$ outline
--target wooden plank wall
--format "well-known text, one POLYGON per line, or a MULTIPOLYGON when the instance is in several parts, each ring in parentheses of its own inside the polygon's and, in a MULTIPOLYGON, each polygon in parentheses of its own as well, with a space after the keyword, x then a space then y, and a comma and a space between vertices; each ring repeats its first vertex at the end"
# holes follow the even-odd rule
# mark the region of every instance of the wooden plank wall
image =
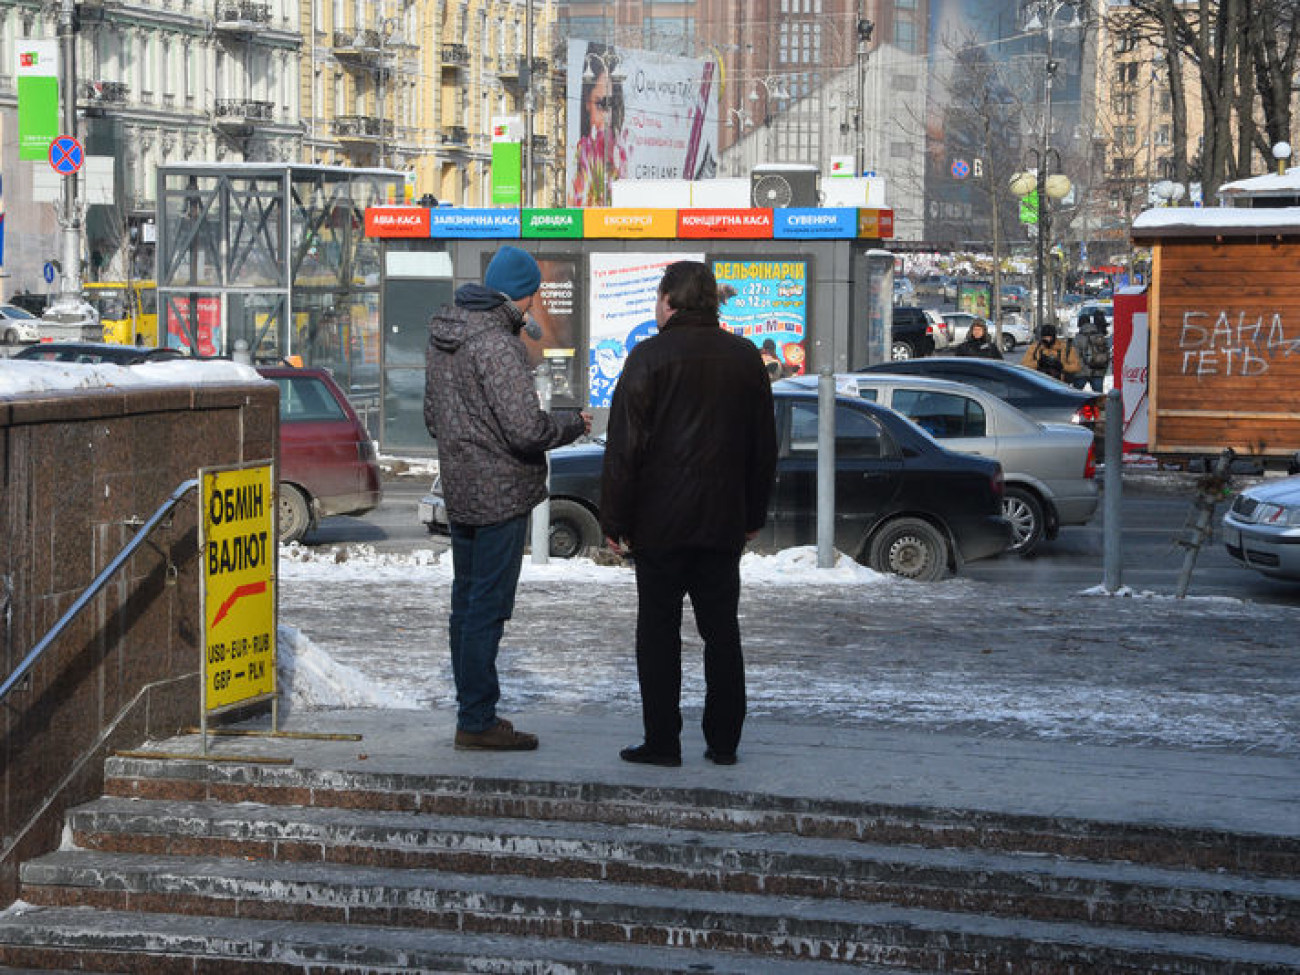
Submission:
POLYGON ((1239 453, 1261 456, 1287 456, 1300 449, 1300 238, 1273 240, 1167 240, 1154 243, 1150 303, 1151 343, 1149 383, 1150 447, 1151 453, 1210 454, 1230 446, 1239 453))

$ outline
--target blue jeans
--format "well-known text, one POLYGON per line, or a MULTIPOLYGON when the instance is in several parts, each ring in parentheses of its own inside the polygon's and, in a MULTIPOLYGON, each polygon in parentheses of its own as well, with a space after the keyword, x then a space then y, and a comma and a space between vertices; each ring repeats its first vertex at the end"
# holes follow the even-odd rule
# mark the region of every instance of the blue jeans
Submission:
POLYGON ((449 626, 451 659, 458 701, 458 730, 481 732, 496 725, 496 705, 500 696, 496 662, 505 621, 511 618, 529 523, 527 514, 504 522, 487 526, 450 525, 454 575, 449 626))

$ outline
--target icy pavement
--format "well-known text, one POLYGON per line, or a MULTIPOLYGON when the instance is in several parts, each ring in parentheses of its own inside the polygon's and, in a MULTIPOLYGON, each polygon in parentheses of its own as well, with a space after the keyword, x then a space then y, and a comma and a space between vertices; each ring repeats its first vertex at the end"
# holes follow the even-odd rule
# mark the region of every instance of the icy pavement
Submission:
MULTIPOLYGON (((743 566, 742 627, 746 649, 750 714, 779 722, 1109 745, 1161 746, 1281 755, 1300 755, 1300 610, 1220 598, 1177 599, 1146 594, 1112 597, 1098 591, 1064 592, 1052 603, 1008 594, 964 578, 926 585, 876 574, 845 559, 833 570, 817 570, 811 548, 768 556, 747 555, 743 566)), ((454 704, 445 634, 451 581, 450 557, 428 552, 381 555, 364 546, 325 550, 291 546, 281 551, 280 568, 281 657, 291 707, 372 706, 449 710, 454 704)), ((526 558, 514 618, 508 625, 500 659, 504 712, 640 714, 632 647, 636 598, 632 571, 579 560, 534 567, 526 558)), ((687 724, 696 724, 703 691, 698 640, 688 611, 684 631, 684 708, 687 724)))

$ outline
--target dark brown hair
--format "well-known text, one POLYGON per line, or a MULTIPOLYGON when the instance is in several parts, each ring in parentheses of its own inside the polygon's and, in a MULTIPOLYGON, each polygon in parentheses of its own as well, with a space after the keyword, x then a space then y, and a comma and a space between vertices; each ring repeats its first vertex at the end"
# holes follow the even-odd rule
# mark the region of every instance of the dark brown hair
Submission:
POLYGON ((694 261, 678 261, 668 266, 658 287, 658 293, 666 297, 671 308, 677 311, 690 310, 716 314, 719 306, 719 298, 716 280, 708 265, 694 261))

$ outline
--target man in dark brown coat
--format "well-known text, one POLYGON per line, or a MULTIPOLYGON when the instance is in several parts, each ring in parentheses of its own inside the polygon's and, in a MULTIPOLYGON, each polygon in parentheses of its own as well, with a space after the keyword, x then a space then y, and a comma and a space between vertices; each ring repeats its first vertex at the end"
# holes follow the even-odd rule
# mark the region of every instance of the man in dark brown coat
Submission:
POLYGON ((658 289, 656 312, 659 334, 636 345, 628 356, 612 400, 602 478, 600 520, 610 548, 634 557, 639 599, 635 647, 645 735, 642 745, 623 749, 620 757, 629 762, 670 766, 681 765, 681 628, 684 597, 689 595, 704 648, 706 691, 703 719, 707 758, 718 764, 734 764, 746 709, 743 656, 737 615, 740 586, 739 562, 745 544, 764 524, 775 470, 776 448, 773 396, 759 348, 719 326, 717 282, 706 264, 682 260, 668 267, 658 289))

